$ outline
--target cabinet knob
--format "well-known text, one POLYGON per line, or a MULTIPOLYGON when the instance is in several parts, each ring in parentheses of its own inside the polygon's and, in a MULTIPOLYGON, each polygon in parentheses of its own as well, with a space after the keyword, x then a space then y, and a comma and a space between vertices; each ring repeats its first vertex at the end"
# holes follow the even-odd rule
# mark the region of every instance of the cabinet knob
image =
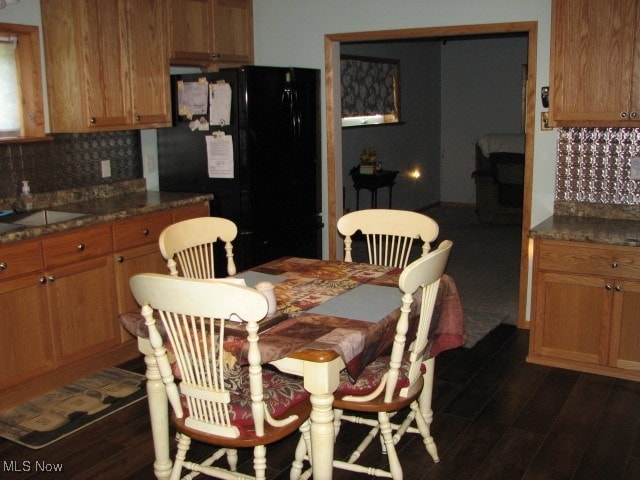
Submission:
POLYGON ((622 291, 622 286, 620 285, 616 285, 615 287, 615 291, 619 292, 622 291))
POLYGON ((46 280, 50 282, 55 282, 56 278, 54 274, 50 274, 47 278, 46 280))
POLYGON ((142 233, 144 237, 145 236, 148 236, 150 232, 149 229, 143 229, 142 233))
POLYGON ((134 116, 136 122, 140 122, 141 120, 141 119, 140 115, 137 115, 136 113, 135 118, 134 116))
POLYGON ((90 123, 93 124, 97 123, 96 122, 96 118, 95 117, 91 117, 90 119, 90 123))
POLYGON ((0 262, 0 270, 6 270, 8 266, 6 262, 0 262))
POLYGON ((43 276, 39 278, 39 283, 44 285, 45 284, 47 283, 47 278, 43 276))
POLYGON ((612 290, 612 285, 610 284, 606 284, 605 287, 605 289, 609 291, 612 290))
POLYGON ((211 56, 212 60, 216 60, 216 61, 220 59, 220 54, 218 53, 212 53, 211 56))
POLYGON ((117 259, 117 262, 122 263, 124 262, 124 258, 123 256, 119 256, 117 259))
POLYGON ((611 267, 615 269, 619 267, 619 266, 618 262, 616 262, 614 261, 611 265, 611 267))
POLYGON ((636 111, 632 112, 631 112, 630 116, 633 120, 634 119, 638 118, 638 112, 634 112, 636 111))
POLYGON ((85 245, 83 244, 78 244, 77 249, 80 252, 85 250, 85 245))
POLYGON ((620 118, 622 119, 626 119, 628 115, 628 113, 624 111, 620 113, 620 118))

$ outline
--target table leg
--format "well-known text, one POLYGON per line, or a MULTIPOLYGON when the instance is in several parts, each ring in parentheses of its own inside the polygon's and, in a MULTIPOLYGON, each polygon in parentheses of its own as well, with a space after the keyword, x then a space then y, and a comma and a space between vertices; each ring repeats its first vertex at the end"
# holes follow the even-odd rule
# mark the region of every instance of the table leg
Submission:
POLYGON ((144 354, 144 358, 147 368, 145 373, 147 380, 146 385, 155 457, 154 466, 154 474, 158 480, 164 480, 170 477, 172 466, 169 449, 169 423, 168 404, 165 386, 162 380, 159 370, 157 362, 150 344, 148 340, 139 338, 138 342, 140 351, 144 354))
POLYGON ((338 385, 340 370, 344 365, 340 357, 331 361, 319 363, 319 362, 304 361, 304 388, 312 394, 310 400, 312 405, 311 420, 311 455, 313 470, 313 479, 318 480, 331 480, 333 471, 333 454, 335 438, 333 421, 334 417, 332 405, 333 401, 333 393, 338 385))

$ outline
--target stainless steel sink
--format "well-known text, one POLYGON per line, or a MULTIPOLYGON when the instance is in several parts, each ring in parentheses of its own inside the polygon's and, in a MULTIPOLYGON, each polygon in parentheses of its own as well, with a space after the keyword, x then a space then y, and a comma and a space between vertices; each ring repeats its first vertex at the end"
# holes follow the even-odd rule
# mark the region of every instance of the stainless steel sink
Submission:
POLYGON ((1 223, 6 224, 24 226, 42 226, 83 217, 89 215, 84 213, 70 212, 48 209, 16 214, 0 219, 1 223))

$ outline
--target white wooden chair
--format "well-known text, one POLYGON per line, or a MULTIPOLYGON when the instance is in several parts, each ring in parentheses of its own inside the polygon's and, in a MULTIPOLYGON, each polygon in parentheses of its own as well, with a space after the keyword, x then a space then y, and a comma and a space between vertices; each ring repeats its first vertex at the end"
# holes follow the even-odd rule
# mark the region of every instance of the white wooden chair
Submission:
POLYGON ((344 236, 344 259, 349 262, 353 261, 352 256, 353 236, 358 230, 366 237, 369 263, 404 268, 409 261, 413 242, 418 239, 422 241, 422 256, 430 252, 431 242, 436 241, 439 231, 438 222, 427 216, 417 212, 402 210, 380 209, 368 209, 351 212, 341 217, 337 223, 337 228, 340 234, 344 236))
MULTIPOLYGON (((390 356, 379 358, 365 368, 354 384, 344 374, 334 396, 335 433, 339 434, 342 421, 370 425, 370 431, 346 461, 334 460, 334 467, 348 471, 399 480, 403 478, 403 471, 395 447, 405 433, 419 433, 429 454, 435 462, 439 461, 436 445, 430 433, 430 426, 433 416, 431 401, 433 385, 434 359, 428 357, 428 336, 440 280, 444 272, 452 245, 452 241, 444 240, 437 249, 409 264, 400 275, 399 287, 403 294, 401 312, 396 328, 396 333, 390 356), (389 471, 356 463, 373 439, 380 436, 382 450, 388 455, 389 471), (420 289, 421 300, 420 317, 415 339, 407 348, 405 344, 408 327, 408 319, 415 293, 420 289), (390 423, 392 417, 407 406, 411 409, 401 424, 390 423), (377 418, 359 416, 365 413, 377 413, 377 418)), ((303 461, 306 457, 305 445, 300 442, 291 473, 291 480, 309 478, 311 470, 307 470, 301 475, 303 461)))
POLYGON ((178 276, 178 268, 183 277, 204 279, 215 277, 214 262, 214 247, 217 241, 223 241, 227 260, 227 273, 231 276, 235 275, 236 269, 233 254, 233 242, 237 235, 237 227, 232 221, 221 217, 199 217, 178 222, 167 227, 162 231, 159 240, 160 250, 167 263, 171 275, 178 276))
POLYGON ((266 298, 257 290, 217 280, 193 279, 150 273, 134 275, 130 281, 133 296, 142 307, 142 313, 149 330, 149 337, 173 412, 171 419, 178 433, 178 446, 170 479, 178 480, 183 469, 222 479, 264 479, 266 468, 266 446, 300 429, 308 431, 311 407, 308 394, 303 387, 302 379, 261 368, 257 333, 260 320, 266 316, 268 306, 266 298), (238 366, 233 355, 224 350, 225 326, 233 313, 246 323, 249 366, 238 366), (218 447, 209 458, 199 464, 185 460, 192 438, 218 447), (236 472, 238 456, 237 448, 253 447, 255 477, 236 472), (156 317, 160 318, 167 336, 167 341, 176 358, 181 380, 178 385, 173 375, 165 344, 156 324, 156 317), (217 461, 225 456, 229 465, 227 469, 217 461))

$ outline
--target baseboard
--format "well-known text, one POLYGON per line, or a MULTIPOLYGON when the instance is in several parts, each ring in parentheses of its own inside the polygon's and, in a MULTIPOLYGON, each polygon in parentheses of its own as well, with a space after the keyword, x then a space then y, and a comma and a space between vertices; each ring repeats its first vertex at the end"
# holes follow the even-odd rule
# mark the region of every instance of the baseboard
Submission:
POLYGON ((6 388, 0 391, 0 410, 5 410, 29 399, 43 394, 83 377, 97 372, 105 368, 118 365, 137 357, 141 355, 134 340, 132 340, 95 355, 90 358, 77 361, 63 366, 18 384, 6 388))

